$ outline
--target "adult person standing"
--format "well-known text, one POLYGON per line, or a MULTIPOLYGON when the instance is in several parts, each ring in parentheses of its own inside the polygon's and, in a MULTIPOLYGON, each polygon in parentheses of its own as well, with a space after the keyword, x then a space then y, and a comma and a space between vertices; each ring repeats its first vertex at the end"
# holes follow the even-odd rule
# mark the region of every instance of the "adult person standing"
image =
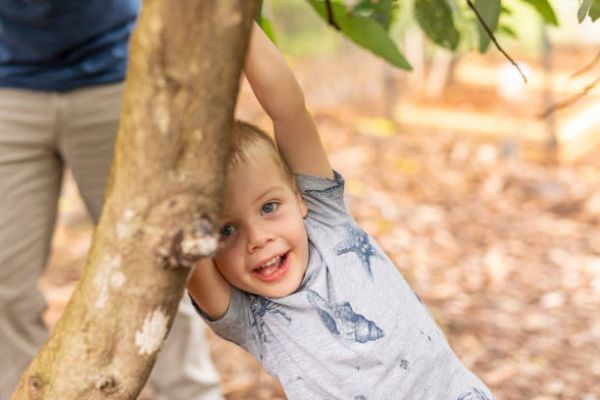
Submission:
MULTIPOLYGON (((119 119, 126 63, 128 39, 140 7, 140 0, 0 0, 0 400, 9 400, 21 374, 48 335, 41 316, 47 304, 36 286, 47 261, 55 220, 63 170, 66 165, 71 169, 80 192, 94 221, 99 217, 119 119)), ((189 303, 182 303, 168 339, 164 344, 150 379, 157 400, 222 400, 217 374, 210 360, 201 322, 195 315, 189 303)))

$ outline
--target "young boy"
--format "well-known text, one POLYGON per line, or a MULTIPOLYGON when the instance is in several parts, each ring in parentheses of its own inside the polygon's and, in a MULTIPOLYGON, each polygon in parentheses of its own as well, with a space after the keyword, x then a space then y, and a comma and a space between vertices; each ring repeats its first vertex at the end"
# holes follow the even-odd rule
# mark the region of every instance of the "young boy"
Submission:
POLYGON ((259 359, 267 370, 279 379, 289 399, 412 399, 492 400, 493 396, 483 383, 462 365, 451 349, 425 307, 404 280, 395 266, 348 214, 343 201, 343 178, 331 168, 313 120, 306 109, 301 89, 282 57, 259 28, 254 28, 244 71, 258 100, 273 122, 277 148, 268 136, 249 124, 237 123, 233 135, 233 148, 227 174, 221 233, 221 247, 213 260, 206 260, 197 265, 188 283, 188 289, 200 313, 217 334, 241 346, 259 359))

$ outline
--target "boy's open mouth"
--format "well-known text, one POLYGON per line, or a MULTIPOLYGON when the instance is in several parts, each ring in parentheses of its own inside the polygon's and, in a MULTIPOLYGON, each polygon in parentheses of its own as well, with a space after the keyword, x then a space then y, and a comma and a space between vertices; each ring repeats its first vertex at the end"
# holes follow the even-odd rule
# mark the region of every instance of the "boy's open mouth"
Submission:
POLYGON ((261 280, 267 282, 271 282, 279 279, 287 272, 288 266, 289 252, 273 257, 254 269, 252 272, 261 280))

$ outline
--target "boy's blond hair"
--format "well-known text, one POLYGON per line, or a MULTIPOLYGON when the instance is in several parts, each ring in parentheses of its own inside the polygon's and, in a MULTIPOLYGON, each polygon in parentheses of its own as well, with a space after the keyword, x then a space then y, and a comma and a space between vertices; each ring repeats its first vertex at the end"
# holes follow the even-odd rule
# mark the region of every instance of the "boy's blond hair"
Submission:
POLYGON ((258 160, 269 158, 274 161, 279 170, 288 178, 293 180, 293 174, 279 152, 273 139, 265 132, 256 126, 246 122, 237 120, 234 124, 231 140, 231 148, 228 163, 228 168, 236 168, 251 159, 258 160))

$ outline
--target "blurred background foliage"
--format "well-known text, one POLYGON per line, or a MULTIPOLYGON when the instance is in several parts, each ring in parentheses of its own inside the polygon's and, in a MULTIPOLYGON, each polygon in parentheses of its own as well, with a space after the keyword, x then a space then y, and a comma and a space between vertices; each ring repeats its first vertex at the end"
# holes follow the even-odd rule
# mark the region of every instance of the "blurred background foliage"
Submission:
MULTIPOLYGON (((402 62, 404 53, 402 43, 410 29, 418 26, 428 38, 429 46, 438 46, 447 48, 458 54, 476 51, 484 52, 490 50, 490 39, 466 0, 331 0, 334 22, 342 28, 340 33, 330 24, 325 0, 263 0, 263 25, 275 41, 287 54, 299 57, 338 51, 342 45, 341 33, 363 47, 385 59, 392 64, 404 69, 410 69, 409 65, 402 62), (398 54, 388 48, 392 43, 398 54)), ((473 0, 473 4, 504 48, 539 52, 542 46, 542 27, 574 26, 579 23, 597 19, 600 0, 579 0, 578 10, 574 10, 563 2, 553 0, 497 0, 473 0)))

